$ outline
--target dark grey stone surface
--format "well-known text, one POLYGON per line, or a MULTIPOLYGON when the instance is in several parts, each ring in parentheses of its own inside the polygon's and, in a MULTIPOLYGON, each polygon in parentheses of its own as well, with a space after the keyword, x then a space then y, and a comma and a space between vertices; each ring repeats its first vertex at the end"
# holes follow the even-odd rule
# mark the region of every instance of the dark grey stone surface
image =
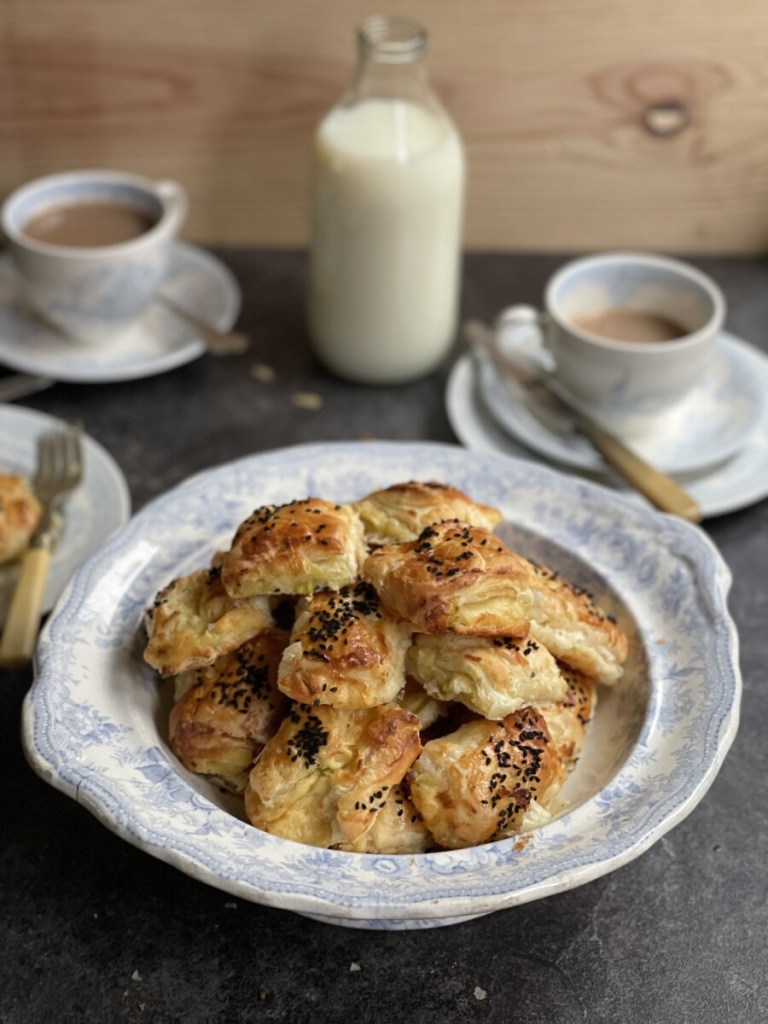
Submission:
MULTIPOLYGON (((0 1022, 241 1022, 475 1022, 760 1024, 768 1020, 768 626, 768 502, 704 524, 735 574, 730 606, 739 629, 744 689, 742 727, 715 783, 692 814, 634 862, 579 889, 461 925, 413 933, 360 932, 333 927, 238 900, 205 886, 118 839, 79 806, 38 779, 25 763, 18 735, 21 700, 32 679, 28 671, 0 673, 3 704, 0 750, 0 1022)), ((245 292, 241 325, 254 334, 255 348, 244 356, 216 360, 208 356, 166 375, 130 383, 95 386, 59 385, 23 404, 52 414, 83 419, 87 431, 111 451, 127 476, 135 509, 193 472, 252 452, 303 441, 359 438, 454 441, 443 407, 444 382, 455 353, 434 377, 407 387, 372 389, 346 384, 324 375, 307 353, 303 324, 304 258, 298 253, 224 251, 245 292), (319 392, 325 401, 321 411, 296 409, 289 400, 295 390, 319 392), (269 363, 278 371, 275 384, 259 384, 248 371, 254 361, 269 363)), ((463 313, 488 318, 509 301, 537 301, 544 282, 563 257, 471 255, 466 261, 463 313)), ((702 259, 696 261, 718 279, 730 303, 729 328, 768 351, 768 263, 762 260, 702 259)))

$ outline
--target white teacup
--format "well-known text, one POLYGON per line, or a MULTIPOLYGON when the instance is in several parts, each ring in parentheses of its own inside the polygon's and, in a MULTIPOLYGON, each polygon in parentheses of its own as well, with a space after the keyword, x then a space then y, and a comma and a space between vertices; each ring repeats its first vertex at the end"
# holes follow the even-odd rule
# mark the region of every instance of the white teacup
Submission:
POLYGON ((530 306, 512 306, 502 311, 496 321, 496 341, 502 348, 525 348, 525 355, 539 363, 577 404, 607 427, 626 433, 640 433, 659 417, 675 408, 706 373, 726 313, 722 292, 708 276, 682 261, 650 254, 617 252, 589 256, 570 262, 554 274, 545 288, 544 313, 530 306), (625 340, 638 332, 647 339, 653 336, 660 340, 625 340), (616 332, 617 337, 606 337, 604 332, 616 332))
POLYGON ((187 205, 185 190, 175 182, 155 182, 137 175, 109 170, 84 170, 46 176, 21 186, 6 199, 1 214, 2 227, 29 304, 52 325, 79 341, 100 342, 124 333, 151 304, 167 272, 171 243, 184 221, 187 205), (150 225, 146 231, 126 241, 90 247, 56 244, 29 237, 24 229, 34 218, 47 211, 80 203, 126 204, 142 215, 150 225))

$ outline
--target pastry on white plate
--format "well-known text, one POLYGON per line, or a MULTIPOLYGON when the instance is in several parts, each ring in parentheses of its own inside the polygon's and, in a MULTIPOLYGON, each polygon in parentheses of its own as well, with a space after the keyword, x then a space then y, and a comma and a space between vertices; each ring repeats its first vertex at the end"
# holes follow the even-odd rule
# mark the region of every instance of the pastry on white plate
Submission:
POLYGON ((28 545, 41 517, 41 505, 34 493, 28 480, 21 475, 5 473, 0 475, 0 564, 15 560, 28 545))

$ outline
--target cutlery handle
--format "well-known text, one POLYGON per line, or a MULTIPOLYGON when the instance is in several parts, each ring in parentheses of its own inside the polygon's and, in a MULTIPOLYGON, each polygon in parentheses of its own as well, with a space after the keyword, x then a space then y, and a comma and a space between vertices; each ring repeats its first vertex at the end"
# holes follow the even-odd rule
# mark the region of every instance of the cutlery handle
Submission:
POLYGON ((659 510, 674 514, 690 522, 699 523, 702 518, 702 511, 695 499, 672 479, 646 462, 620 441, 590 421, 580 420, 579 427, 608 464, 629 482, 659 510))
POLYGON ((42 546, 28 549, 22 560, 20 577, 16 585, 0 643, 0 664, 7 667, 20 666, 29 662, 33 654, 39 629, 42 604, 51 556, 49 548, 42 546))
POLYGON ((37 375, 22 373, 16 373, 0 378, 0 401, 9 402, 37 393, 50 387, 55 383, 52 379, 37 375))
POLYGON ((163 293, 156 295, 155 300, 177 317, 195 329, 207 344, 209 352, 213 355, 230 355, 239 354, 247 350, 251 340, 240 332, 232 330, 228 331, 218 329, 200 317, 180 305, 163 293))

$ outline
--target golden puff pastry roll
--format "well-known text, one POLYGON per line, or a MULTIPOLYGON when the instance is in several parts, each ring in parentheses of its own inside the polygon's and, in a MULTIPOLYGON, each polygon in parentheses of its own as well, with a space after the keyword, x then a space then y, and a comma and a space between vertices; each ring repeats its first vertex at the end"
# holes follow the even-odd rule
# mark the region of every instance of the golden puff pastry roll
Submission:
POLYGON ((414 541, 425 527, 441 521, 455 519, 492 530, 502 519, 500 510, 476 502, 455 487, 443 483, 410 481, 375 491, 352 505, 364 523, 367 543, 376 545, 414 541))
POLYGON ((586 590, 570 583, 549 567, 529 563, 533 574, 532 590, 534 597, 530 628, 530 635, 544 645, 558 659, 589 676, 607 684, 613 684, 621 677, 628 650, 627 637, 613 616, 606 613, 586 590))
POLYGON ((560 667, 568 688, 565 697, 559 701, 537 703, 536 709, 544 718, 553 741, 563 762, 568 770, 573 770, 580 755, 587 727, 594 715, 597 703, 597 686, 595 682, 579 672, 561 663, 560 667))
POLYGON ((325 848, 360 842, 386 804, 391 792, 402 780, 421 749, 418 718, 392 704, 349 712, 324 705, 316 709, 296 704, 264 748, 251 771, 245 794, 245 810, 251 823, 262 830, 298 842, 325 848))
POLYGON ((411 624, 416 632, 431 633, 453 632, 470 635, 526 636, 533 600, 530 586, 531 570, 527 562, 512 552, 490 531, 454 519, 424 528, 416 541, 384 546, 373 552, 364 563, 362 576, 375 586, 385 606, 411 624))
POLYGON ((193 683, 173 706, 169 721, 169 739, 171 748, 187 769, 193 772, 217 777, 232 791, 243 792, 255 757, 278 728, 289 703, 277 687, 277 671, 282 653, 288 641, 288 634, 276 631, 261 634, 234 651, 220 657, 209 666, 185 673, 193 678, 193 683))
POLYGON ((257 597, 240 600, 231 598, 224 590, 218 568, 198 570, 187 576, 176 579, 158 593, 153 604, 145 613, 145 623, 148 639, 144 652, 144 659, 163 676, 174 675, 212 663, 219 656, 234 650, 256 635, 271 627, 272 619, 266 599, 257 597))
POLYGON ((427 730, 438 721, 449 713, 450 705, 443 701, 430 696, 422 686, 414 677, 406 674, 405 686, 397 698, 396 703, 401 707, 417 716, 422 731, 427 730))
POLYGON ((222 560, 222 577, 226 590, 234 597, 246 597, 259 594, 284 594, 307 595, 324 588, 336 590, 356 579, 366 553, 362 523, 349 505, 337 505, 320 498, 310 498, 278 506, 270 505, 255 510, 237 529, 231 547, 222 560))
POLYGON ((291 642, 284 653, 279 672, 278 685, 283 692, 296 701, 309 705, 327 704, 338 708, 359 709, 392 702, 403 686, 405 678, 405 656, 411 640, 410 627, 391 618, 382 608, 375 589, 369 584, 359 580, 336 591, 322 590, 302 600, 291 635, 291 642))
POLYGON ((527 704, 539 701, 556 701, 564 698, 567 691, 566 683, 554 658, 545 648, 530 637, 519 639, 504 637, 485 638, 447 634, 416 635, 407 656, 407 670, 431 696, 444 701, 458 701, 478 714, 489 719, 501 718, 527 704))
POLYGON ((28 545, 41 517, 41 505, 31 488, 29 481, 19 474, 0 474, 0 564, 15 560, 28 545))
POLYGON ((355 842, 338 844, 338 849, 350 852, 390 855, 407 855, 428 852, 435 844, 421 816, 401 786, 395 786, 389 793, 383 808, 375 814, 372 826, 355 842))
POLYGON ((427 742, 409 774, 411 797, 437 843, 447 849, 459 849, 506 837, 546 820, 545 806, 553 799, 567 775, 543 718, 533 707, 525 707, 496 722, 476 718, 449 735, 427 742))

